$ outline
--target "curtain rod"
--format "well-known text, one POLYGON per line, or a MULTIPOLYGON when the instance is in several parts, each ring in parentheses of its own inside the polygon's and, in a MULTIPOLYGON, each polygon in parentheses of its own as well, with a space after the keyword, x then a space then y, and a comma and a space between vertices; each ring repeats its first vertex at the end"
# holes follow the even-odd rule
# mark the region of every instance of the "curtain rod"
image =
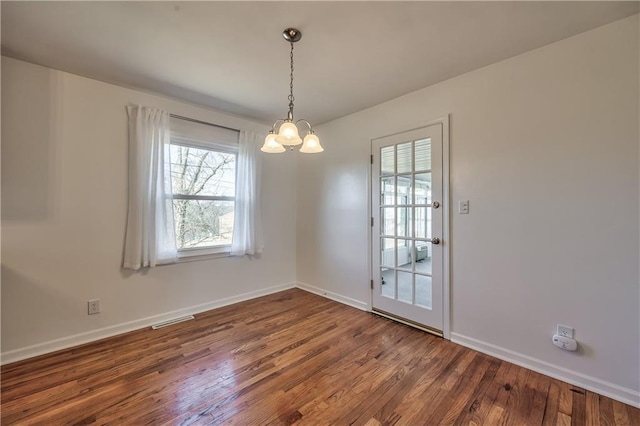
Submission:
POLYGON ((187 117, 174 114, 170 114, 169 113, 170 117, 183 120, 201 124, 220 128, 225 129, 232 131, 238 132, 241 130, 233 128, 215 124, 195 119, 187 117))

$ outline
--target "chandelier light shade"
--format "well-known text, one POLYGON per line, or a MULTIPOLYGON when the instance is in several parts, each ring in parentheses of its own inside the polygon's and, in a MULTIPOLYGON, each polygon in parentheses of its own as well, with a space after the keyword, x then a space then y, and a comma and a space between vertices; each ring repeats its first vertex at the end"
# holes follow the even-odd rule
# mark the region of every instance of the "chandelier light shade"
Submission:
POLYGON ((285 121, 280 127, 277 136, 275 140, 282 145, 293 146, 301 144, 302 140, 299 135, 297 125, 289 121, 285 121))
POLYGON ((265 143, 261 149, 263 152, 270 153, 281 153, 286 151, 283 145, 277 142, 276 141, 277 135, 271 130, 265 139, 265 143))
POLYGON ((300 152, 305 153, 318 153, 324 150, 320 144, 319 138, 313 132, 309 132, 304 138, 302 148, 301 146, 300 152))
POLYGON ((293 83, 294 61, 293 50, 294 52, 294 43, 300 40, 302 35, 300 31, 294 28, 288 28, 283 31, 283 38, 289 42, 291 47, 290 54, 290 93, 288 97, 289 103, 289 107, 287 118, 276 120, 267 136, 263 145, 261 151, 268 153, 281 153, 286 151, 285 145, 292 150, 294 146, 302 144, 299 152, 306 153, 318 153, 324 151, 321 145, 318 137, 314 132, 310 123, 304 119, 294 120, 293 113, 294 106, 293 83), (300 133, 300 125, 304 125, 302 136, 300 133))

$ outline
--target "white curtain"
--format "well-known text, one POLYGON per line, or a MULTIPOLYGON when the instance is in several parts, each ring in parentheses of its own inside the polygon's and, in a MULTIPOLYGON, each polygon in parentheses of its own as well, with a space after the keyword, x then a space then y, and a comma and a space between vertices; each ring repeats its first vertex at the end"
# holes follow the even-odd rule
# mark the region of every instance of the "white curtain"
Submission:
POLYGON ((139 106, 127 106, 129 121, 129 187, 128 210, 123 267, 136 270, 142 267, 154 267, 158 265, 177 261, 177 253, 173 215, 172 200, 166 196, 171 193, 171 179, 169 163, 170 147, 169 114, 160 110, 139 106))
POLYGON ((260 161, 259 148, 261 141, 264 137, 250 131, 241 131, 239 137, 239 149, 237 167, 236 197, 234 217, 234 229, 231 250, 231 256, 255 255, 261 253, 263 248, 261 214, 260 209, 260 161))

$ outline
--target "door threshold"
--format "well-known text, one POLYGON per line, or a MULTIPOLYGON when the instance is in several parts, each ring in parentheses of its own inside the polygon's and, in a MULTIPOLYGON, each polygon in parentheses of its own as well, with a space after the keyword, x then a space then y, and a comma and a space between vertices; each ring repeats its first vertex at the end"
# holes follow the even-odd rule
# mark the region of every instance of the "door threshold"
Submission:
POLYGON ((375 308, 372 308, 372 313, 401 323, 431 334, 435 335, 439 337, 443 337, 442 331, 427 326, 392 314, 385 311, 379 310, 375 308))

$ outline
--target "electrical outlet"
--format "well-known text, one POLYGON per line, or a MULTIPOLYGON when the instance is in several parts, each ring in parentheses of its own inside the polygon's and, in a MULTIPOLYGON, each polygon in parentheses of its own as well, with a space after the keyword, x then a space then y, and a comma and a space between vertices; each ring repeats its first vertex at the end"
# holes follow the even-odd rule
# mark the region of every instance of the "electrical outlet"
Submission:
POLYGON ((93 299, 88 301, 88 315, 92 315, 100 313, 100 300, 98 299, 93 299))
POLYGON ((558 324, 557 327, 557 335, 571 339, 573 339, 574 335, 574 329, 568 326, 566 326, 558 324))
POLYGON ((458 206, 458 213, 461 214, 469 214, 469 200, 460 200, 458 206))

